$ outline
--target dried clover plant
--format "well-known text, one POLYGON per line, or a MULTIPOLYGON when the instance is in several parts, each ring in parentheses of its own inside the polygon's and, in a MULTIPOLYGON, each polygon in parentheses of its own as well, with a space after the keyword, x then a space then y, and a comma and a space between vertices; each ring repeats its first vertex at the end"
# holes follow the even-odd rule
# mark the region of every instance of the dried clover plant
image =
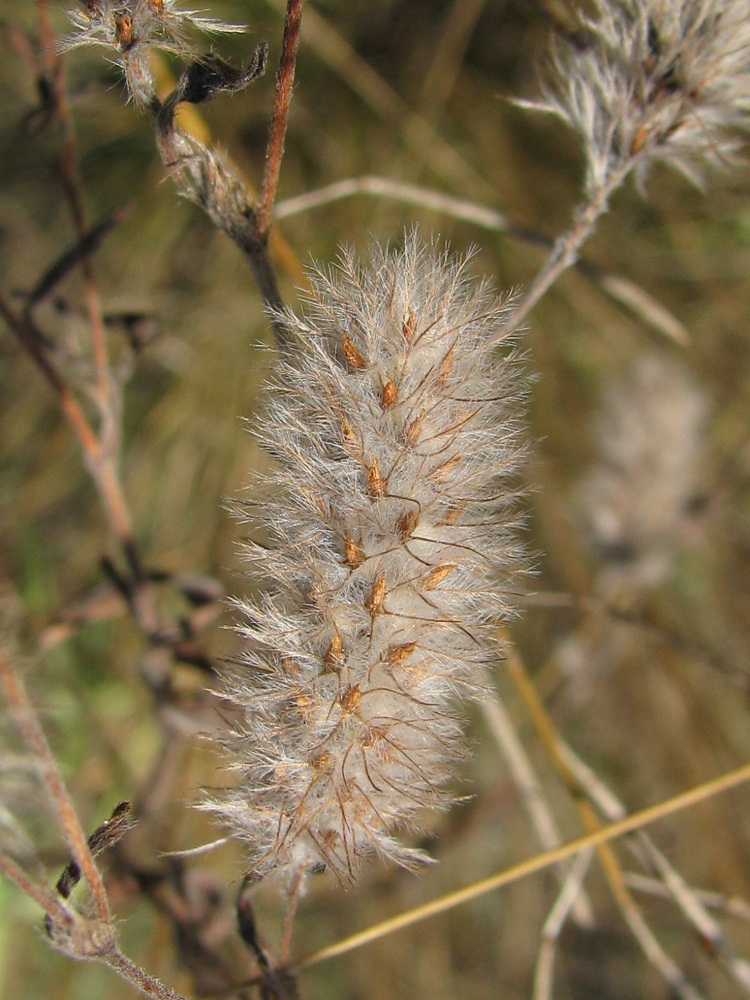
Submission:
POLYGON ((577 208, 572 228, 557 240, 552 252, 513 316, 518 323, 565 270, 576 262, 581 247, 609 206, 611 197, 633 173, 641 187, 654 164, 666 163, 699 185, 707 169, 737 167, 743 134, 750 131, 750 3, 746 0, 615 0, 598 5, 596 18, 581 17, 581 27, 574 40, 554 40, 542 74, 543 100, 516 100, 520 106, 553 114, 579 135, 586 161, 584 200, 577 208))
POLYGON ((280 369, 259 437, 280 463, 270 477, 273 493, 248 503, 249 515, 274 536, 272 547, 246 546, 250 566, 271 588, 261 600, 241 603, 248 648, 230 683, 231 699, 243 710, 242 721, 228 744, 227 762, 243 774, 236 791, 215 807, 249 843, 257 876, 274 869, 292 875, 327 866, 344 882, 352 879, 363 858, 375 851, 409 867, 426 859, 422 852, 397 843, 392 831, 415 822, 421 809, 446 804, 447 763, 461 753, 461 726, 455 714, 455 698, 476 698, 484 691, 485 669, 498 656, 492 633, 510 614, 500 583, 519 567, 512 484, 521 453, 518 413, 526 384, 518 354, 495 350, 509 305, 469 279, 466 260, 452 260, 410 233, 401 251, 375 250, 370 266, 362 266, 347 252, 336 272, 314 274, 304 319, 283 315, 295 349, 280 369))
MULTIPOLYGON (((275 114, 261 195, 255 204, 228 161, 180 129, 174 117, 180 103, 197 103, 248 85, 265 70, 266 46, 259 46, 246 70, 234 70, 214 55, 198 55, 192 31, 235 32, 236 27, 181 10, 174 0, 90 0, 72 16, 78 32, 65 46, 104 45, 122 66, 132 102, 153 120, 159 152, 182 193, 199 203, 248 255, 284 353, 258 436, 278 464, 239 508, 244 518, 272 541, 249 541, 244 549, 254 578, 267 584, 263 597, 235 602, 245 646, 227 676, 226 696, 234 705, 236 725, 223 734, 227 766, 240 773, 237 786, 206 803, 250 848, 252 880, 275 873, 295 896, 308 873, 327 867, 345 885, 354 880, 367 857, 377 853, 411 869, 429 860, 424 852, 398 839, 403 830, 423 827, 423 811, 450 804, 450 763, 465 752, 458 703, 484 696, 489 667, 498 657, 497 627, 511 617, 506 586, 525 562, 516 540, 515 481, 523 451, 519 417, 527 386, 513 331, 555 279, 573 262, 614 192, 632 172, 642 184, 654 163, 666 162, 698 182, 706 169, 734 163, 750 108, 750 4, 745 0, 622 0, 603 4, 573 45, 554 48, 543 100, 525 104, 556 114, 581 135, 586 157, 585 200, 526 295, 501 300, 468 275, 468 259, 454 259, 410 231, 401 250, 375 248, 367 265, 345 251, 337 268, 314 273, 303 314, 283 310, 266 249, 292 81, 301 0, 289 0, 277 94, 283 113, 275 114), (155 48, 192 60, 168 98, 158 99, 149 60, 155 48)), ((35 896, 48 913, 53 939, 73 956, 104 960, 149 996, 179 996, 135 968, 119 953, 104 887, 94 862, 97 835, 117 818, 117 811, 87 842, 77 820, 66 823, 78 877, 82 868, 97 907, 99 924, 41 889, 35 896)), ((289 1000, 296 988, 265 957, 241 898, 240 931, 259 959, 263 995, 289 1000)), ((3 676, 28 733, 36 733, 33 713, 9 666, 3 676)), ((680 996, 691 996, 642 930, 633 932, 680 996)), ((65 814, 70 803, 51 764, 47 770, 65 814)), ((14 861, 4 871, 33 896, 14 861)), ((605 483, 600 492, 607 503, 619 488, 605 483)), ((288 958, 288 927, 280 953, 282 967, 288 958)), ((671 497, 670 513, 685 498, 671 497)))

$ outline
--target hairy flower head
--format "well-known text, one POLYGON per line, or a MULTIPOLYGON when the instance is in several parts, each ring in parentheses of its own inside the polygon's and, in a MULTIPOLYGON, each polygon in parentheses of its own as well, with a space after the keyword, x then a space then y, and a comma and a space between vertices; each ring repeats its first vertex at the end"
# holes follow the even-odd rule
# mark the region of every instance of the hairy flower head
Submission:
POLYGON ((581 484, 578 500, 592 550, 598 562, 596 589, 609 600, 658 586, 669 572, 680 546, 688 535, 696 499, 700 496, 699 474, 703 465, 704 433, 708 409, 707 400, 682 367, 672 359, 654 354, 645 354, 608 386, 596 427, 599 459, 581 484))
POLYGON ((76 31, 64 41, 63 46, 66 50, 90 45, 103 46, 113 52, 115 61, 122 65, 131 97, 141 107, 147 107, 155 92, 148 60, 150 50, 168 51, 183 57, 197 58, 199 54, 191 40, 195 32, 224 33, 244 32, 244 27, 200 16, 198 11, 184 9, 174 0, 86 0, 83 10, 73 10, 68 13, 76 31))
POLYGON ((589 193, 602 188, 613 174, 635 170, 640 182, 656 161, 668 162, 698 184, 706 166, 725 167, 737 160, 738 134, 750 130, 750 2, 746 0, 602 0, 597 18, 585 21, 580 40, 558 44, 553 51, 545 81, 545 100, 521 103, 557 114, 583 138, 587 158, 587 186, 589 193))
POLYGON ((376 250, 367 268, 345 253, 336 272, 314 274, 304 319, 286 312, 282 320, 297 347, 283 364, 258 437, 279 462, 264 485, 264 496, 245 506, 245 514, 273 537, 270 547, 250 543, 246 549, 251 568, 268 580, 266 597, 239 603, 247 646, 228 680, 228 694, 239 710, 240 722, 226 738, 229 764, 241 773, 238 787, 210 805, 251 845, 254 873, 294 873, 327 866, 344 882, 351 881, 364 858, 375 851, 409 867, 425 859, 423 853, 399 844, 393 833, 416 823, 421 810, 447 804, 447 763, 463 752, 456 700, 481 694, 487 666, 499 655, 492 638, 510 613, 502 585, 519 567, 512 482, 521 458, 518 411, 526 387, 520 359, 502 333, 508 305, 468 278, 466 260, 454 261, 409 233, 402 251, 376 250))
POLYGON ((210 32, 243 32, 244 27, 200 16, 198 11, 182 9, 175 0, 87 0, 82 11, 74 10, 69 14, 78 32, 66 41, 65 48, 94 44, 107 46, 123 52, 138 47, 151 47, 187 55, 195 55, 189 40, 191 32, 195 29, 210 32))

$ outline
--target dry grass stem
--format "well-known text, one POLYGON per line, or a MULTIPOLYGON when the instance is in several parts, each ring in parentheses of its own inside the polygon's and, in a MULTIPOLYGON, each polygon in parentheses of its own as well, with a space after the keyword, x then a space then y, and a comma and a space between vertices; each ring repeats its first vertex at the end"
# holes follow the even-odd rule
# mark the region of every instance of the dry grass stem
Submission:
MULTIPOLYGON (((707 944, 710 956, 720 964, 730 978, 746 993, 750 987, 750 965, 747 960, 735 955, 721 926, 710 914, 702 893, 692 888, 655 845, 649 835, 639 830, 637 840, 637 853, 640 861, 659 874, 661 891, 673 900, 685 918, 694 928, 699 940, 707 944)), ((625 807, 583 761, 561 739, 558 744, 560 754, 579 785, 580 789, 609 821, 618 821, 626 815, 625 807)), ((622 885, 629 886, 633 875, 619 871, 617 876, 622 885)))
POLYGON ((572 913, 576 904, 581 898, 583 883, 588 873, 593 855, 593 850, 581 852, 570 866, 561 888, 560 892, 543 925, 539 951, 535 968, 532 1000, 552 1000, 554 993, 554 963, 561 933, 568 918, 572 913))
MULTIPOLYGON (((528 811, 540 844, 546 850, 556 847, 562 840, 542 783, 536 774, 508 712, 499 697, 491 697, 483 700, 480 707, 488 728, 508 766, 522 801, 528 811)), ((568 904, 577 923, 583 927, 591 927, 594 920, 590 902, 582 889, 568 904)), ((565 868, 557 872, 558 879, 570 887, 569 872, 565 868)), ((560 898, 568 898, 563 892, 560 898)))
POLYGON ((583 835, 552 850, 518 863, 500 872, 425 904, 393 917, 334 944, 294 960, 291 964, 294 968, 303 968, 334 958, 437 915, 575 856, 581 852, 621 837, 750 781, 750 763, 696 786, 655 805, 633 813, 621 820, 583 835))

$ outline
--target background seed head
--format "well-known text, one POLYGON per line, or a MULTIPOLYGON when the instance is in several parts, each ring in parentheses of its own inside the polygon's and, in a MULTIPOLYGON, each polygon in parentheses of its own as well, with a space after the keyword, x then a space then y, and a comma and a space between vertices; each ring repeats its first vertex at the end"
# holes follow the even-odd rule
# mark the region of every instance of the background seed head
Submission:
POLYGON ((750 129, 750 3, 746 0, 610 0, 602 4, 596 18, 583 20, 580 35, 574 42, 564 40, 553 47, 544 76, 544 100, 524 104, 557 114, 582 137, 587 159, 587 189, 589 194, 605 186, 614 173, 633 168, 641 184, 654 163, 661 161, 674 167, 699 184, 707 167, 724 168, 737 164, 741 135, 750 129))

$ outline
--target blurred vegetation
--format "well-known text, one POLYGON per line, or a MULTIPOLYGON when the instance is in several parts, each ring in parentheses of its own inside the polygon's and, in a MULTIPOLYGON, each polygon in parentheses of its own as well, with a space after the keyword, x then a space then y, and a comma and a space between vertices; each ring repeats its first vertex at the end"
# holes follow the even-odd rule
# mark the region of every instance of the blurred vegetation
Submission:
MULTIPOLYGON (((514 640, 560 732, 633 811, 744 762, 750 757, 750 337, 750 170, 698 192, 667 171, 652 176, 646 200, 630 187, 619 194, 584 255, 608 273, 629 278, 673 312, 690 332, 689 344, 678 345, 610 300, 580 270, 568 273, 535 310, 525 336, 534 383, 527 473, 528 545, 539 556, 529 590, 565 599, 524 601, 514 640), (602 446, 595 428, 610 391, 647 354, 685 373, 708 407, 689 506, 671 540, 669 567, 654 585, 601 594, 602 557, 586 533, 578 499, 602 446)), ((230 595, 248 590, 234 544, 242 532, 221 506, 265 460, 242 423, 256 412, 262 382, 274 360, 269 327, 249 271, 235 247, 193 206, 177 198, 153 146, 150 126, 125 103, 122 83, 102 52, 84 50, 65 57, 87 208, 95 222, 127 203, 132 209, 95 254, 94 268, 105 312, 141 312, 155 317, 159 334, 140 354, 125 391, 123 478, 145 564, 170 573, 204 573, 220 579, 230 595)), ((315 0, 306 8, 279 200, 349 177, 374 174, 477 201, 548 237, 563 231, 577 202, 582 163, 573 140, 557 125, 513 107, 507 96, 536 94, 535 61, 551 31, 566 30, 573 0, 315 0)), ((52 392, 7 329, 0 340, 0 561, 20 605, 20 643, 32 654, 73 604, 103 585, 102 556, 119 559, 77 447, 52 392)), ((26 676, 86 828, 93 829, 121 798, 146 797, 163 753, 164 709, 142 678, 150 670, 147 643, 123 613, 45 644, 26 676)), ((339 1000, 515 998, 529 995, 542 924, 558 890, 547 872, 302 974, 303 996, 339 1000)), ((435 823, 435 865, 421 879, 378 865, 345 896, 321 879, 302 903, 295 940, 304 953, 427 899, 498 870, 539 849, 507 767, 478 716, 471 731, 477 754, 458 786, 467 799, 435 823)), ((34 4, 3 9, 0 34, 0 286, 7 297, 29 289, 75 237, 57 174, 58 130, 44 119, 37 82, 14 41, 14 31, 37 32, 34 4)), ((279 227, 292 252, 277 266, 285 300, 294 305, 303 265, 333 260, 341 241, 365 251, 372 237, 395 240, 413 222, 459 249, 477 245, 476 269, 504 289, 529 283, 544 257, 541 247, 411 204, 363 194, 289 217, 279 227)), ((667 998, 670 990, 637 949, 594 863, 586 885, 596 912, 595 929, 565 928, 558 955, 556 1000, 667 998)), ((742 789, 680 814, 652 830, 657 843, 691 885, 750 900, 750 793, 742 789)), ((72 964, 45 946, 36 906, 0 882, 0 994, 29 1000, 131 996, 133 991, 104 968, 72 964)), ((161 799, 157 849, 183 849, 216 837, 206 818, 190 808, 201 787, 224 781, 220 760, 196 734, 222 721, 199 716, 169 766, 173 782, 161 799)), ((273 70, 241 96, 217 99, 200 112, 211 134, 253 185, 260 179, 273 94, 273 70)), ((161 978, 190 993, 191 979, 174 954, 167 920, 131 886, 121 882, 113 901, 128 954, 161 978)), ((639 895, 645 913, 668 952, 709 998, 743 996, 726 980, 669 902, 639 895)), ((574 808, 501 665, 496 685, 539 772, 566 839, 582 832, 574 808)), ((261 39, 268 39, 272 68, 278 55, 283 4, 214 0, 210 14, 249 24, 249 34, 220 41, 221 53, 241 64, 261 39)), ((65 851, 49 816, 29 820, 51 883, 65 862, 65 851)), ((234 893, 244 864, 232 847, 194 861, 234 893)), ((281 902, 263 889, 257 911, 262 932, 274 939, 281 902)), ((180 665, 173 682, 187 700, 209 682, 199 668, 180 665)), ((237 637, 215 626, 202 643, 211 657, 230 655, 237 637)), ((748 921, 728 920, 727 935, 740 952, 750 953, 748 921)), ((59 290, 68 303, 81 303, 81 280, 72 275, 59 290)), ((52 331, 63 322, 50 303, 38 315, 52 331)), ((54 8, 55 29, 67 32, 65 14, 54 8)), ((125 349, 114 332, 112 353, 125 349)))

